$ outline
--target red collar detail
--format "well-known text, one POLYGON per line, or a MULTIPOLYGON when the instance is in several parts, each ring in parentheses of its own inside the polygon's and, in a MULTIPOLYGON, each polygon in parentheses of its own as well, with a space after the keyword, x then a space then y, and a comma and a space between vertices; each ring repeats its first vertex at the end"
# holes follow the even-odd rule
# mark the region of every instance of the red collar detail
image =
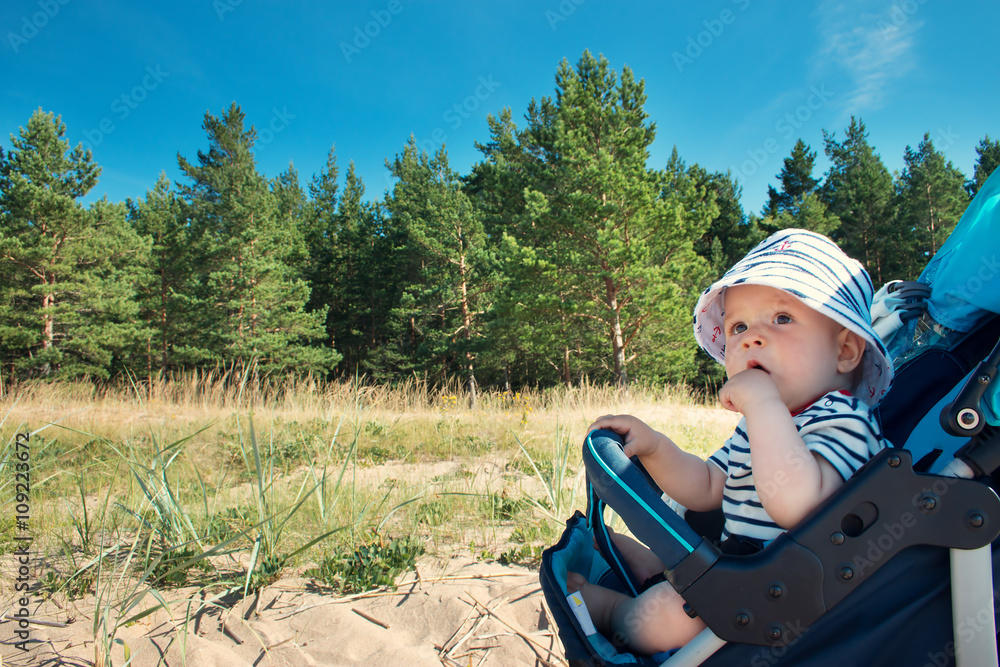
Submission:
MULTIPOLYGON (((790 413, 793 417, 798 415, 811 406, 822 397, 822 396, 808 403, 801 408, 795 410, 791 410, 790 413)), ((837 393, 844 396, 851 397, 853 396, 852 392, 845 390, 837 390, 836 394, 837 393)), ((831 393, 830 391, 825 393, 831 393)))

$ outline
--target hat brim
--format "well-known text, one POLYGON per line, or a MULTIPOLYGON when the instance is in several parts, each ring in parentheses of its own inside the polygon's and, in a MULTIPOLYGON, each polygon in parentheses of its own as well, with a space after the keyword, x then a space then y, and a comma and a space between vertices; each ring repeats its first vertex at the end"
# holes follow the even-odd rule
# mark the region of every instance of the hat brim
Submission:
POLYGON ((866 343, 861 378, 853 393, 871 406, 877 405, 887 392, 892 380, 892 367, 885 346, 869 324, 859 317, 851 318, 828 304, 788 288, 786 281, 772 276, 755 276, 751 274, 743 273, 738 275, 723 277, 702 294, 695 308, 694 331, 696 339, 701 347, 721 364, 725 359, 724 307, 723 294, 727 288, 737 285, 749 284, 765 286, 783 290, 817 311, 860 336, 866 343))

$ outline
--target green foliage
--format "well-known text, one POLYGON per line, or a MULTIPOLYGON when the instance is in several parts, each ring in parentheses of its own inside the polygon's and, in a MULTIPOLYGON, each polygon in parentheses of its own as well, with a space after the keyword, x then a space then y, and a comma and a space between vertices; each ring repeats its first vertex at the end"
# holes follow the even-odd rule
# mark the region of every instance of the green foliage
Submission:
POLYGON ((491 264, 483 225, 455 172, 450 169, 444 148, 432 156, 419 152, 415 139, 411 137, 401 154, 386 166, 398 180, 386 202, 394 232, 394 276, 397 283, 393 290, 398 296, 390 313, 389 327, 397 333, 390 343, 374 353, 394 373, 431 372, 445 380, 449 372, 462 374, 473 401, 476 393, 475 361, 482 329, 481 317, 491 264))
POLYGON ((418 505, 414 512, 414 519, 418 524, 433 527, 439 526, 447 522, 451 513, 448 507, 444 502, 439 500, 435 501, 427 502, 418 505))
POLYGON ((541 545, 523 545, 519 547, 512 547, 503 552, 497 557, 497 561, 502 565, 519 564, 525 565, 538 563, 541 559, 542 551, 546 548, 541 545))
POLYGON ((17 544, 16 538, 17 532, 17 522, 14 515, 10 514, 0 518, 0 555, 13 551, 17 544))
POLYGON ((53 569, 46 570, 39 580, 39 587, 50 595, 65 594, 70 600, 81 599, 95 590, 96 569, 92 567, 75 569, 68 575, 61 574, 53 569))
POLYGON ((143 325, 135 320, 138 310, 136 291, 145 279, 150 244, 126 223, 124 205, 100 200, 87 209, 78 201, 96 185, 100 169, 79 145, 71 151, 61 119, 38 109, 17 136, 12 136, 12 150, 0 159, 0 342, 0 361, 9 363, 19 376, 106 378, 125 364, 135 363, 134 352, 148 336, 143 325))
POLYGON ((326 371, 340 358, 333 350, 309 345, 324 336, 325 311, 306 312, 310 289, 295 264, 301 265, 306 252, 300 217, 294 217, 298 183, 293 171, 287 174, 272 187, 257 171, 253 155, 256 131, 244 128, 244 112, 234 103, 220 118, 206 113, 204 124, 210 143, 208 152, 199 152, 197 166, 180 156, 178 165, 191 182, 181 188, 189 219, 191 244, 197 257, 190 306, 200 335, 194 344, 208 360, 245 367, 257 364, 264 373, 285 368, 298 372, 326 371))
MULTIPOLYGON (((261 383, 286 373, 397 383, 414 379, 441 387, 458 377, 472 403, 481 384, 504 389, 602 381, 684 382, 705 387, 721 379, 719 368, 697 349, 689 330, 690 311, 699 292, 769 232, 794 225, 829 235, 867 267, 876 284, 916 275, 955 225, 969 199, 1000 162, 1000 143, 987 135, 978 143, 975 171, 968 179, 925 136, 916 149, 906 148, 904 170, 890 175, 860 118, 852 117, 843 135, 822 131, 828 172, 814 175, 817 153, 800 138, 784 162, 762 212, 744 212, 736 178, 683 160, 676 147, 665 165, 648 164, 657 127, 646 111, 645 85, 628 66, 616 71, 606 58, 585 51, 573 65, 566 59, 556 66, 554 94, 529 101, 520 128, 510 107, 487 116, 488 138, 476 146, 483 158, 462 176, 450 167, 445 146, 428 155, 412 137, 386 165, 393 182, 382 197, 370 198, 353 162, 343 171, 332 146, 322 169, 302 186, 294 166, 272 177, 257 170, 257 133, 237 103, 202 119, 208 145, 193 158, 178 157, 179 179, 163 172, 142 199, 83 204, 102 172, 83 146, 70 147, 61 118, 39 108, 0 154, 0 380, 137 377, 143 384, 192 371, 215 371, 261 383)), ((392 455, 392 444, 379 443, 371 454, 392 455)))
POLYGON ((261 589, 275 582, 279 578, 288 562, 288 556, 272 553, 256 560, 252 568, 248 568, 246 584, 244 588, 245 593, 255 593, 261 589))
MULTIPOLYGON (((563 60, 556 75, 557 97, 530 103, 526 131, 518 132, 507 116, 491 125, 495 142, 482 148, 488 159, 474 175, 479 194, 492 182, 511 188, 497 172, 504 163, 515 163, 527 173, 521 210, 512 210, 515 225, 507 226, 498 252, 506 279, 499 292, 495 329, 505 338, 518 337, 506 359, 522 357, 550 366, 567 385, 578 375, 596 373, 628 383, 629 351, 652 349, 641 344, 651 329, 661 333, 677 331, 678 302, 688 305, 708 267, 694 251, 694 240, 701 237, 718 211, 713 198, 687 175, 678 158, 661 173, 646 167, 656 128, 646 116, 644 86, 626 66, 619 77, 606 60, 585 52, 575 68, 563 60)), ((499 202, 487 200, 492 218, 505 212, 499 202)), ((674 340, 661 341, 664 348, 672 348, 674 340)), ((690 357, 694 348, 683 346, 690 357)))
POLYGON ((987 134, 980 142, 976 148, 977 160, 974 170, 973 178, 968 181, 966 186, 970 196, 974 196, 985 181, 1000 165, 1000 141, 991 139, 987 134))
POLYGON ((768 202, 763 213, 764 216, 775 217, 784 212, 788 212, 794 215, 804 197, 809 194, 814 193, 821 179, 814 178, 812 174, 817 154, 800 138, 793 148, 790 156, 784 160, 782 171, 777 175, 783 187, 779 192, 772 186, 768 186, 768 202))
POLYGON ((830 214, 840 219, 840 226, 834 238, 846 253, 864 263, 876 286, 899 276, 891 274, 891 255, 897 252, 893 242, 897 237, 892 232, 892 214, 893 188, 892 177, 879 156, 868 142, 868 134, 863 121, 853 116, 842 141, 837 141, 835 135, 824 130, 825 152, 831 163, 826 179, 820 189, 820 197, 830 214))
POLYGON ((205 533, 205 540, 215 544, 235 541, 245 532, 253 527, 253 523, 249 518, 251 514, 251 509, 245 507, 241 508, 231 507, 219 512, 214 513, 208 523, 205 533))
POLYGON ((481 501, 481 511, 487 521, 495 521, 504 522, 513 520, 528 507, 527 501, 522 497, 511 495, 505 491, 499 494, 495 493, 486 494, 481 501))
POLYGON ((577 451, 577 444, 565 435, 563 430, 557 425, 555 438, 546 458, 532 457, 521 441, 517 440, 522 453, 528 462, 537 480, 542 484, 546 494, 540 501, 526 496, 524 499, 555 525, 560 526, 576 504, 577 492, 582 489, 585 470, 581 465, 574 475, 569 465, 571 452, 577 451))
POLYGON ((183 586, 189 583, 189 574, 196 569, 203 576, 213 571, 208 559, 200 558, 202 551, 195 545, 187 545, 173 546, 166 543, 162 536, 150 535, 140 557, 136 562, 136 567, 139 572, 147 572, 151 583, 159 587, 183 586))
POLYGON ((895 261, 892 265, 893 275, 907 279, 916 279, 929 259, 934 255, 957 224, 969 202, 964 175, 934 147, 928 133, 915 150, 908 146, 904 154, 905 168, 897 180, 895 206, 897 223, 895 231, 897 238, 895 261))
POLYGON ((317 567, 306 571, 306 575, 312 577, 335 590, 339 594, 359 593, 385 586, 393 586, 399 575, 414 568, 417 557, 424 553, 424 547, 420 540, 411 536, 387 539, 375 535, 369 543, 362 544, 349 553, 337 553, 326 556, 317 567))

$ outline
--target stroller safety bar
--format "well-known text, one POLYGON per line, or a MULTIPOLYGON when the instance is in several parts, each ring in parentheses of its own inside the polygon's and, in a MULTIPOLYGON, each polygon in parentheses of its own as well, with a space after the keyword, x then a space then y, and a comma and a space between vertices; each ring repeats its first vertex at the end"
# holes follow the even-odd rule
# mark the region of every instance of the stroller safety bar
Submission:
POLYGON ((765 646, 782 646, 792 642, 823 614, 864 582, 896 553, 919 544, 972 550, 990 544, 1000 533, 1000 499, 990 487, 978 481, 915 473, 908 450, 884 449, 857 472, 843 487, 796 526, 758 553, 748 556, 722 555, 661 501, 659 490, 649 482, 641 468, 624 456, 620 437, 609 431, 596 431, 587 438, 583 452, 589 480, 597 494, 621 516, 632 532, 667 564, 666 577, 713 632, 722 640, 765 646))
POLYGON ((638 462, 634 462, 625 456, 620 436, 609 430, 598 430, 588 434, 583 449, 583 459, 587 472, 588 481, 596 495, 615 510, 637 538, 649 547, 670 570, 676 567, 693 553, 705 554, 703 544, 711 546, 662 501, 662 493, 638 462))

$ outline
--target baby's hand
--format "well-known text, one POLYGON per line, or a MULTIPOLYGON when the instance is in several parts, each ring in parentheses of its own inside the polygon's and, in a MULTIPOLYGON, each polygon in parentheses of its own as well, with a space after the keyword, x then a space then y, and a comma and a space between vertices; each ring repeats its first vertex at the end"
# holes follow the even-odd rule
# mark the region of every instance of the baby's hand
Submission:
POLYGON ((745 414, 754 405, 773 399, 782 400, 773 379, 764 371, 759 369, 748 369, 738 373, 728 380, 719 393, 719 399, 723 407, 729 410, 745 414))
POLYGON ((588 433, 598 429, 610 429, 623 437, 625 443, 624 452, 626 456, 645 456, 655 452, 661 440, 661 435, 641 420, 631 415, 606 415, 597 419, 588 429, 588 433))

